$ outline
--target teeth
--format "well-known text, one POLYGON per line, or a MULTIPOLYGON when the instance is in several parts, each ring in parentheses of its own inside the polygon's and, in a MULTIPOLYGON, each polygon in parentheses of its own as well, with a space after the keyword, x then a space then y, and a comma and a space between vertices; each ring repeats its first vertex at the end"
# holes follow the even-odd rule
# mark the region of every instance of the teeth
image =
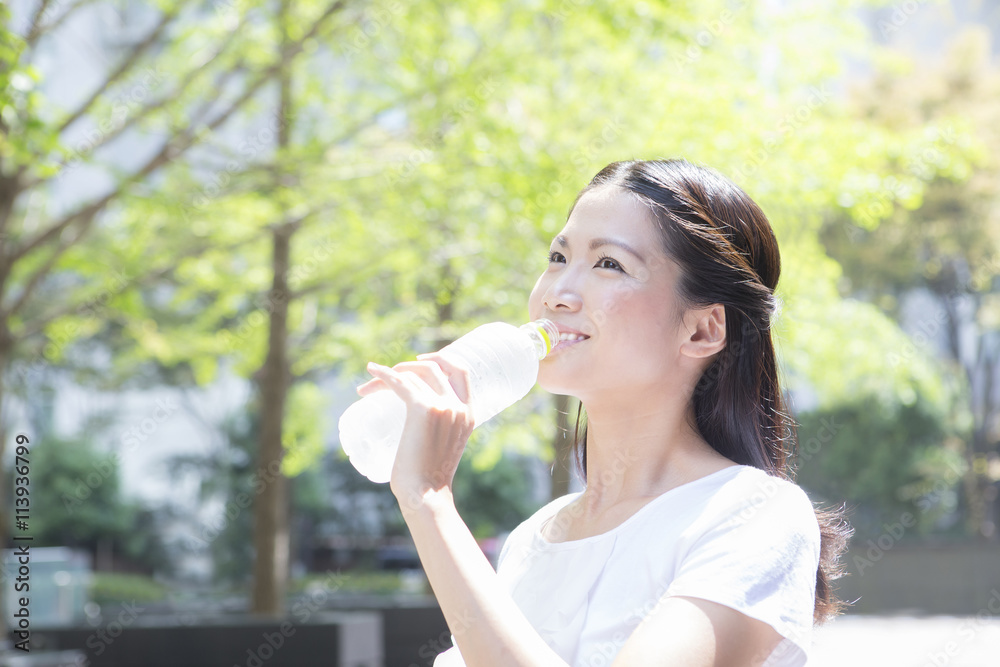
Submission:
POLYGON ((560 340, 565 341, 573 341, 580 340, 586 338, 586 336, 580 334, 566 333, 560 333, 560 340))

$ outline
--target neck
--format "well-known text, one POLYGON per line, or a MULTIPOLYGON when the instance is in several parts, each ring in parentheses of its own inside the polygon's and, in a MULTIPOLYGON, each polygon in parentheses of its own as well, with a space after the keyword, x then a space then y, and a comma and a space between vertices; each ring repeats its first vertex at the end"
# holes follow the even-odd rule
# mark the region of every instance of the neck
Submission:
POLYGON ((586 505, 596 511, 623 502, 656 496, 669 489, 732 463, 709 446, 697 432, 690 396, 667 393, 655 395, 655 400, 642 400, 633 395, 626 397, 607 397, 599 401, 584 402, 587 418, 587 485, 583 495, 586 505))

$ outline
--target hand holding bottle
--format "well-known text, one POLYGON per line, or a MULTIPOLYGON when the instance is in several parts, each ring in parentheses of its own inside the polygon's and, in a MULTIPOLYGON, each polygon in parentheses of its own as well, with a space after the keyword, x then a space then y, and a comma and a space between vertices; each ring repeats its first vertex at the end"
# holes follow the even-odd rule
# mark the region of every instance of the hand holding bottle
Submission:
POLYGON ((450 488, 461 457, 475 424, 472 408, 469 403, 469 371, 435 353, 419 356, 418 361, 401 363, 392 368, 370 363, 367 369, 376 379, 358 387, 358 393, 364 396, 381 389, 393 391, 406 404, 406 418, 391 474, 390 487, 404 510, 417 508, 424 494, 450 488))
POLYGON ((537 379, 538 361, 546 356, 557 343, 560 335, 557 327, 550 321, 543 319, 517 327, 499 322, 482 325, 434 354, 420 355, 417 362, 405 362, 390 369, 376 365, 369 368, 375 379, 358 388, 363 398, 348 408, 339 419, 340 444, 357 470, 376 483, 390 482, 397 448, 403 433, 407 413, 406 396, 398 392, 408 389, 407 393, 417 397, 415 379, 420 378, 428 388, 436 388, 439 397, 447 392, 437 373, 448 375, 452 391, 471 409, 475 426, 481 425, 505 408, 526 395, 537 379))

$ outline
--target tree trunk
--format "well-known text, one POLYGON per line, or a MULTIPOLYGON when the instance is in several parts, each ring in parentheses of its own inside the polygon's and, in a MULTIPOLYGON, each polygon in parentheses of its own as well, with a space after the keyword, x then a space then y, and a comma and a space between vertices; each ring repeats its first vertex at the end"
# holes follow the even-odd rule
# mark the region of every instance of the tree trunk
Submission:
MULTIPOLYGON (((956 269, 948 264, 948 270, 944 272, 945 278, 930 286, 938 296, 946 315, 945 322, 948 350, 951 357, 962 371, 965 382, 969 389, 969 407, 973 422, 970 436, 965 448, 966 469, 962 481, 963 494, 966 505, 965 521, 967 534, 978 537, 991 537, 996 528, 989 526, 990 515, 989 508, 988 481, 982 468, 989 446, 986 440, 986 427, 985 416, 989 411, 989 391, 985 400, 978 389, 982 389, 976 373, 983 370, 980 365, 983 348, 987 343, 982 332, 978 331, 974 339, 975 352, 971 354, 964 350, 961 341, 961 332, 963 325, 968 326, 969 322, 963 320, 955 294, 959 294, 959 285, 955 277, 956 269)), ((978 313, 981 306, 977 299, 973 312, 978 313)), ((990 375, 994 370, 988 367, 985 372, 990 375)))
POLYGON ((273 233, 273 287, 270 297, 271 310, 268 355, 259 374, 260 416, 260 437, 257 473, 264 483, 262 489, 255 499, 254 510, 255 514, 254 543, 255 552, 252 609, 253 613, 280 617, 284 610, 284 597, 287 584, 289 546, 287 481, 280 469, 284 451, 281 437, 285 403, 289 381, 288 361, 286 352, 288 299, 287 277, 289 266, 291 230, 280 228, 273 233))
MULTIPOLYGON (((287 322, 290 291, 288 285, 291 237, 300 224, 290 223, 278 227, 273 234, 273 284, 267 301, 270 314, 270 325, 267 358, 258 375, 261 401, 260 437, 258 474, 264 476, 265 483, 255 502, 254 563, 252 613, 276 617, 283 615, 289 570, 290 543, 288 493, 288 481, 280 470, 284 452, 282 438, 284 411, 291 376, 287 354, 287 322)), ((281 35, 281 67, 278 73, 279 89, 277 153, 276 158, 279 162, 290 141, 290 125, 292 105, 289 68, 291 60, 287 27, 289 0, 280 0, 276 19, 281 35)), ((274 170, 274 188, 282 187, 282 176, 279 169, 274 170)))

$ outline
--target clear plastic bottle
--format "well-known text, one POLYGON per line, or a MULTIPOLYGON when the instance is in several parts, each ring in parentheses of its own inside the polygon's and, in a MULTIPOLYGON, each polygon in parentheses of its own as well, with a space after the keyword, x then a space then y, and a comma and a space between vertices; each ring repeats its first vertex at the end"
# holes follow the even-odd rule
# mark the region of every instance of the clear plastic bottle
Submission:
MULTIPOLYGON (((558 341, 558 329, 550 320, 541 319, 518 327, 500 322, 482 325, 442 349, 440 354, 463 363, 470 371, 470 404, 477 427, 525 396, 537 380, 538 362, 546 356, 558 341)), ((406 416, 406 405, 392 390, 380 390, 361 399, 349 407, 339 419, 340 443, 355 468, 373 482, 383 483, 389 481, 406 416)))

